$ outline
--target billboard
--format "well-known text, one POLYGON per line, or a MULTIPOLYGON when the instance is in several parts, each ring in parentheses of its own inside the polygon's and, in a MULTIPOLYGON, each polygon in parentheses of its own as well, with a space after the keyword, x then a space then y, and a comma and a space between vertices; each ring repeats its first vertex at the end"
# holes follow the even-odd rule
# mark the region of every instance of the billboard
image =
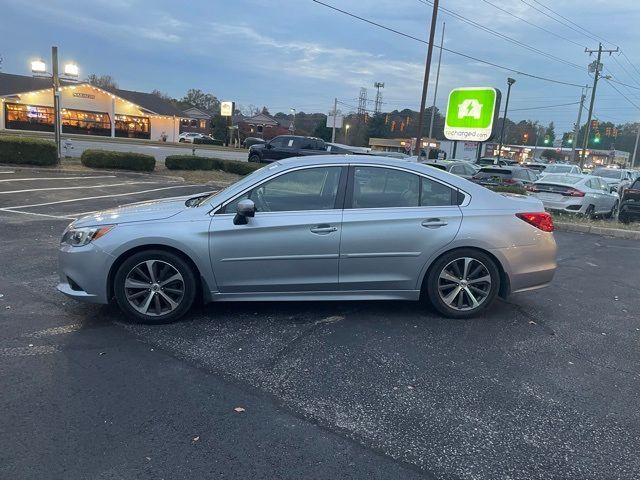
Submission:
POLYGON ((224 101, 226 102, 221 102, 221 116, 228 117, 233 116, 234 106, 234 102, 224 101))
MULTIPOLYGON (((335 117, 335 128, 342 128, 343 124, 343 117, 342 115, 338 115, 336 116, 335 117)), ((328 115, 327 118, 326 127, 329 128, 333 128, 334 116, 332 115, 328 115)))
POLYGON ((450 140, 475 141, 485 141, 493 137, 493 129, 496 122, 500 106, 501 94, 499 90, 491 87, 467 87, 454 89, 450 93, 446 113, 444 133, 445 137, 450 140))

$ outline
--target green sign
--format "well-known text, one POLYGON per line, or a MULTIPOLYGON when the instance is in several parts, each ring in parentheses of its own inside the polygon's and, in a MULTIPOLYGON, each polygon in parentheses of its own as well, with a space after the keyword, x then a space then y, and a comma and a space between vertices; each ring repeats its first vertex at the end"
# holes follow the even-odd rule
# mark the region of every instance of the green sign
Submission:
POLYGON ((469 88, 458 88, 450 91, 446 115, 444 133, 446 138, 450 140, 477 141, 486 141, 492 137, 494 125, 498 114, 501 97, 499 89, 484 87, 471 87, 469 88))

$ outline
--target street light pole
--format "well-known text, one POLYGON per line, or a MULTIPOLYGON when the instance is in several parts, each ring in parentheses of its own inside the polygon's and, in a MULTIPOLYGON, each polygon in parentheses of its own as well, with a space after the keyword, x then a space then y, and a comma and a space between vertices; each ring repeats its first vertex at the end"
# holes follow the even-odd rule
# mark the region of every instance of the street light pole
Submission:
POLYGON ((296 109, 292 108, 290 110, 293 114, 293 120, 291 124, 290 129, 293 136, 295 133, 295 123, 296 113, 296 109))
POLYGON ((501 152, 503 141, 504 130, 507 117, 508 107, 510 95, 511 86, 517 81, 511 77, 507 79, 508 86, 507 95, 505 104, 505 108, 503 117, 503 121, 501 127, 498 150, 498 154, 497 159, 495 163, 498 164, 501 157, 501 152))
POLYGON ((57 163, 60 163, 61 159, 61 138, 60 95, 60 84, 58 66, 58 51, 57 46, 52 46, 52 72, 53 92, 54 114, 54 138, 56 146, 56 151, 57 163))
POLYGON ((436 27, 436 23, 438 10, 439 0, 433 0, 433 8, 431 22, 427 55, 420 107, 418 118, 418 123, 416 139, 416 155, 420 157, 422 146, 422 132, 423 128, 429 78, 433 49, 434 38, 436 27))
POLYGON ((571 156, 571 161, 575 163, 576 159, 576 145, 578 142, 578 137, 580 128, 582 111, 584 107, 584 103, 586 96, 583 89, 581 97, 577 119, 574 130, 572 145, 571 156))

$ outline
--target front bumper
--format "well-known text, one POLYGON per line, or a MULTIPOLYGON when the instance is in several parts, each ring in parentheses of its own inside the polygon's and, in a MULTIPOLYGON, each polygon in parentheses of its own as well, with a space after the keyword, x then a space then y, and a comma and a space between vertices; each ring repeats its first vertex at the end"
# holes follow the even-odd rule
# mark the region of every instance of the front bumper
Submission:
POLYGON ((640 219, 640 202, 626 201, 621 204, 619 212, 619 217, 625 217, 631 219, 640 219))
POLYGON ((58 291, 69 297, 83 302, 103 304, 109 303, 108 292, 108 275, 114 260, 114 258, 91 243, 82 247, 74 247, 62 244, 59 251, 59 268, 60 282, 57 286, 58 291))

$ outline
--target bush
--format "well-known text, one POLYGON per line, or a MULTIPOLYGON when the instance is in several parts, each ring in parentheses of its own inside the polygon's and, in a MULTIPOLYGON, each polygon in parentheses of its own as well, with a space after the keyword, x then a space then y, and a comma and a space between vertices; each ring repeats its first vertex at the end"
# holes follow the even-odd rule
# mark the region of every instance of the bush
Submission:
POLYGON ((56 146, 54 142, 46 140, 14 136, 8 136, 6 137, 0 137, 0 163, 13 164, 36 165, 53 165, 57 164, 56 146))
POLYGON ((171 155, 166 157, 165 164, 168 169, 177 170, 213 170, 213 159, 211 158, 186 155, 171 155))
POLYGON ((527 190, 523 186, 515 185, 513 186, 486 186, 491 190, 497 193, 511 193, 515 194, 528 195, 527 190))
POLYGON ((102 150, 89 149, 84 151, 81 156, 81 163, 87 167, 98 168, 108 168, 139 171, 153 171, 155 167, 155 157, 150 155, 130 152, 121 152, 102 150))
POLYGON ((172 155, 166 157, 165 164, 168 169, 175 170, 219 170, 240 175, 246 175, 262 167, 262 165, 252 163, 214 158, 185 155, 172 155))

